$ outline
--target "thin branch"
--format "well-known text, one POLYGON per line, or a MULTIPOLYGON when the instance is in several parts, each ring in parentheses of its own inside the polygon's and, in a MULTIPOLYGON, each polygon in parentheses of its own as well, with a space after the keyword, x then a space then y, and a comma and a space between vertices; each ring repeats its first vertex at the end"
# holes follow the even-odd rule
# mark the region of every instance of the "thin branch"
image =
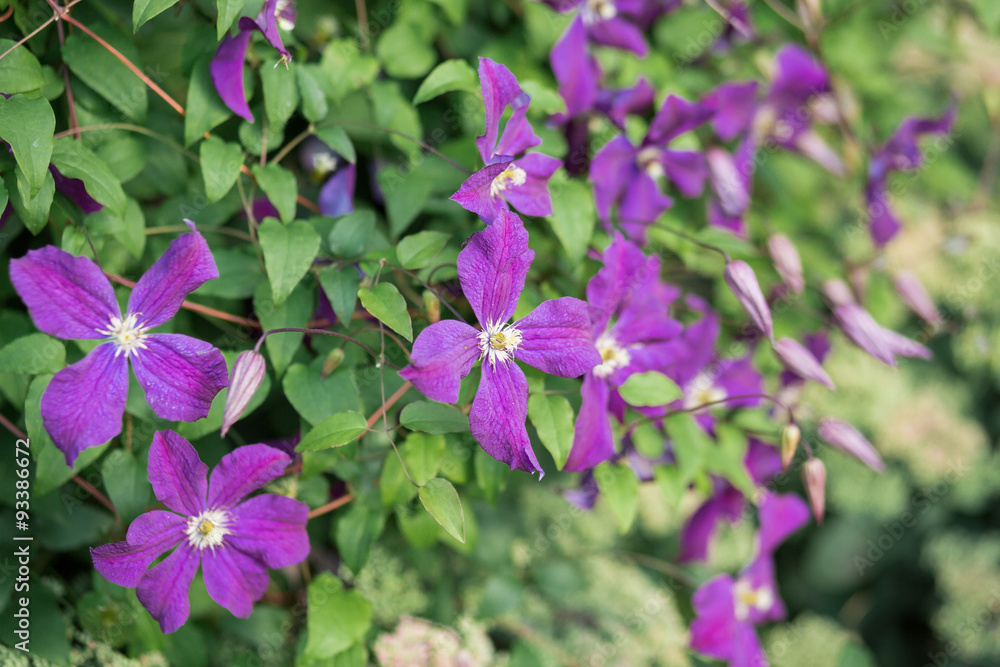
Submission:
POLYGON ((23 45, 51 23, 62 17, 68 18, 68 10, 82 0, 71 0, 62 10, 61 14, 54 13, 52 17, 48 19, 36 29, 13 45, 2 54, 0 54, 0 61, 18 47, 23 45))
POLYGON ((127 123, 107 123, 103 124, 79 127, 74 130, 67 130, 55 134, 53 138, 58 138, 70 135, 93 131, 101 131, 118 129, 130 131, 142 134, 156 139, 176 149, 190 159, 196 162, 200 162, 199 156, 188 150, 183 146, 164 136, 154 131, 144 127, 127 123))
POLYGON ((798 29, 804 32, 806 31, 800 19, 794 12, 784 5, 778 0, 764 0, 765 4, 786 21, 798 29))
POLYGON ((4 426, 9 431, 18 439, 28 441, 28 435, 23 432, 1 414, 0 415, 0 425, 4 426))
MULTIPOLYGON (((363 343, 347 335, 323 329, 301 328, 278 328, 265 331, 261 337, 257 342, 254 349, 255 353, 259 350, 267 336, 278 333, 292 332, 334 336, 345 340, 354 344, 363 349, 377 359, 381 359, 380 355, 363 343)), ((398 366, 391 364, 396 370, 398 370, 398 366)))
MULTIPOLYGON (((208 316, 253 328, 261 328, 260 323, 250 319, 237 316, 206 306, 185 300, 182 302, 181 307, 208 316)), ((105 271, 105 275, 114 282, 130 288, 134 288, 136 283, 115 274, 105 271)))
POLYGON ((354 496, 350 493, 347 494, 309 512, 306 518, 311 519, 333 511, 353 500, 354 496))
POLYGON ((422 285, 426 289, 436 296, 442 304, 443 303, 460 321, 467 323, 465 319, 445 298, 442 294, 432 287, 426 282, 421 279, 413 272, 402 267, 395 267, 399 270, 403 272, 422 285))
POLYGON ((72 480, 79 486, 92 496, 113 513, 116 523, 121 521, 121 517, 113 503, 101 492, 77 475, 73 475, 72 480))
POLYGON ((313 134, 315 130, 315 126, 311 123, 308 128, 292 139, 281 148, 271 159, 271 164, 279 164, 288 154, 292 150, 300 143, 313 134))
POLYGON ((367 423, 368 429, 413 386, 410 382, 406 382, 393 394, 368 418, 367 423))

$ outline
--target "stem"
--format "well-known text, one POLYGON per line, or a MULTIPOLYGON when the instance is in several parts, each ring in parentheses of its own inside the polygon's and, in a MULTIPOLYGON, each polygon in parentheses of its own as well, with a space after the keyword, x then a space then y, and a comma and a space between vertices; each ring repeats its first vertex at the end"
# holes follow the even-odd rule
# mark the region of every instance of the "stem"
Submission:
POLYGON ((47 20, 37 28, 12 46, 0 56, 0 61, 11 52, 28 41, 51 23, 60 18, 68 18, 68 10, 82 0, 73 0, 62 8, 62 13, 54 13, 52 17, 47 20))
POLYGON ((369 47, 369 30, 366 7, 365 0, 355 0, 355 5, 358 23, 359 39, 359 43, 362 51, 367 51, 369 47))
POLYGON ((300 143, 313 134, 315 130, 315 126, 311 123, 310 126, 304 131, 292 139, 273 156, 271 160, 272 164, 280 163, 288 154, 292 150, 300 143))
POLYGON ((0 425, 2 425, 18 439, 28 441, 28 435, 23 432, 1 414, 0 415, 0 425))
POLYGON ((716 0, 706 0, 706 4, 715 11, 730 25, 739 32, 744 38, 748 39, 752 38, 752 34, 748 33, 739 25, 735 22, 732 21, 733 14, 729 11, 718 4, 716 0))
MULTIPOLYGON (((254 347, 254 352, 258 352, 267 336, 275 333, 292 332, 328 335, 338 337, 353 343, 366 351, 377 359, 380 359, 379 355, 371 348, 350 336, 323 329, 303 328, 278 328, 265 331, 254 347)), ((390 363, 397 371, 399 366, 390 363)))
MULTIPOLYGON (((206 306, 186 300, 182 302, 181 307, 208 316, 253 328, 262 328, 259 323, 249 319, 237 316, 206 306)), ((136 283, 115 274, 105 271, 105 275, 114 282, 130 288, 134 288, 136 283)))
POLYGON ((342 120, 338 120, 327 123, 335 125, 363 127, 381 131, 399 136, 416 144, 447 162, 457 169, 465 173, 470 175, 475 172, 470 171, 428 144, 408 134, 386 127, 361 121, 342 120))
POLYGON ((463 316, 447 301, 443 295, 421 279, 413 272, 401 267, 396 268, 409 276, 420 284, 426 289, 435 295, 439 300, 442 303, 461 321, 467 323, 463 316))
MULTIPOLYGON (((389 336, 403 350, 409 360, 411 352, 399 338, 393 333, 386 331, 385 334, 389 336)), ((358 330, 356 333, 372 330, 383 330, 379 327, 373 326, 369 326, 358 330)))
POLYGON ((307 516, 308 519, 312 519, 335 510, 351 501, 355 497, 350 493, 347 494, 309 512, 307 516))
POLYGON ((103 494, 94 487, 77 475, 73 475, 72 479, 75 483, 87 492, 113 513, 116 523, 121 522, 121 517, 113 503, 103 494))
POLYGON ((776 0, 763 0, 769 7, 782 18, 795 27, 800 30, 805 31, 804 27, 798 16, 787 7, 776 0))
POLYGON ((413 386, 410 382, 406 382, 391 396, 386 400, 384 400, 382 406, 373 413, 367 420, 367 425, 369 428, 413 386))
POLYGON ((672 563, 643 554, 625 551, 620 551, 621 555, 632 562, 646 566, 670 577, 682 583, 693 590, 699 586, 688 574, 672 563))
MULTIPOLYGON (((716 252, 722 255, 728 265, 732 260, 728 253, 723 249, 704 242, 697 239, 687 233, 661 223, 655 223, 653 226, 664 230, 706 249, 716 252)), ((619 221, 630 222, 644 224, 642 221, 627 219, 619 219, 619 221)))

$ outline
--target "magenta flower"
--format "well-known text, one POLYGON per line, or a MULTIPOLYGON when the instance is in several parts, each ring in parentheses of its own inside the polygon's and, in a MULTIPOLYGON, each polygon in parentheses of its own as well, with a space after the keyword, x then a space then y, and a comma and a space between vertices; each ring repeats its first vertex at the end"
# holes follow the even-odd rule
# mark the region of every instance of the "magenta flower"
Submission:
MULTIPOLYGON (((575 9, 579 10, 570 27, 570 31, 582 28, 589 40, 597 44, 630 51, 641 57, 645 57, 648 49, 639 25, 650 20, 651 15, 646 6, 646 0, 543 0, 558 12, 568 12, 575 9)), ((660 12, 654 12, 654 17, 660 12)))
POLYGON ((877 359, 893 367, 896 367, 896 355, 929 359, 932 355, 931 351, 925 346, 898 333, 882 326, 861 305, 851 302, 834 307, 834 319, 846 336, 859 347, 877 359))
POLYGON ((186 622, 190 612, 188 592, 200 563, 209 596, 239 618, 248 618, 270 582, 267 570, 298 564, 308 556, 310 547, 306 529, 308 506, 292 498, 268 493, 244 500, 245 496, 281 476, 292 459, 282 451, 262 444, 243 446, 224 456, 211 475, 190 443, 170 430, 155 433, 149 452, 148 473, 156 498, 172 511, 156 510, 141 515, 130 525, 124 542, 106 544, 90 551, 96 570, 116 585, 136 588, 137 597, 166 634, 173 632, 186 622), (174 552, 150 569, 151 564, 172 548, 174 552))
POLYGON ((216 394, 227 385, 227 368, 221 352, 208 343, 179 334, 149 334, 149 330, 165 323, 176 313, 187 294, 219 274, 203 236, 195 231, 175 239, 162 257, 141 277, 130 295, 127 312, 122 316, 111 283, 89 258, 76 257, 50 245, 10 262, 10 278, 40 331, 61 339, 106 339, 80 361, 56 373, 41 398, 41 413, 44 427, 71 467, 81 450, 104 443, 120 433, 128 389, 129 360, 155 414, 162 419, 192 421, 205 417, 216 394))
POLYGON ((507 210, 509 203, 524 215, 545 216, 552 214, 551 200, 548 190, 549 177, 562 165, 561 160, 539 153, 524 154, 526 150, 541 143, 525 116, 531 99, 521 89, 515 77, 506 67, 486 58, 480 58, 479 73, 486 114, 486 133, 476 139, 480 154, 486 166, 471 176, 451 198, 464 208, 478 215, 489 225, 501 210, 507 210), (507 106, 511 107, 512 113, 500 135, 499 124, 507 106))
POLYGON ((291 60, 291 55, 283 44, 279 31, 279 26, 287 31, 292 29, 296 16, 294 3, 289 0, 266 0, 255 20, 243 16, 239 21, 239 29, 235 35, 226 35, 218 47, 210 67, 213 82, 218 93, 228 108, 251 123, 255 121, 248 105, 244 85, 243 73, 246 54, 253 31, 260 31, 272 47, 281 54, 281 61, 286 63, 291 60))
POLYGON ((460 284, 480 324, 481 330, 451 319, 434 323, 421 332, 414 343, 409 365, 399 373, 432 400, 453 403, 458 400, 461 379, 469 374, 477 358, 483 358, 481 382, 470 412, 471 433, 488 454, 516 469, 542 472, 532 451, 525 426, 528 394, 527 379, 513 359, 519 359, 544 372, 564 377, 579 377, 603 361, 593 345, 586 303, 576 298, 565 297, 544 302, 526 317, 509 325, 535 254, 528 247, 528 234, 517 215, 502 210, 492 225, 472 236, 458 257, 457 265, 460 284))
POLYGON ((696 616, 691 625, 691 647, 700 653, 729 662, 731 667, 757 667, 768 664, 756 633, 755 626, 767 622, 781 621, 786 615, 786 610, 779 596, 774 573, 773 553, 786 538, 809 521, 809 507, 799 498, 793 494, 779 495, 766 494, 760 505, 760 530, 758 534, 756 558, 735 579, 726 574, 715 577, 704 584, 695 592, 692 601, 696 616))
POLYGON ((673 341, 681 331, 682 326, 668 315, 669 304, 677 295, 677 291, 659 282, 660 265, 657 257, 646 257, 637 246, 627 241, 619 233, 603 254, 604 266, 588 283, 587 294, 590 311, 591 332, 602 362, 586 373, 582 388, 582 405, 575 424, 573 445, 565 466, 565 470, 578 471, 594 467, 614 456, 615 446, 611 424, 611 405, 625 406, 616 389, 632 374, 667 368, 680 351, 673 341))

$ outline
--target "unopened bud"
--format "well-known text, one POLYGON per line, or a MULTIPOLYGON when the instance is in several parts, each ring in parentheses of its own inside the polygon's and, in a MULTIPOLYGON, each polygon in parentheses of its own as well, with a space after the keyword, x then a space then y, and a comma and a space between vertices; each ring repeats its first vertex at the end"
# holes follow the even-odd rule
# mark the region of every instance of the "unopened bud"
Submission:
POLYGON ((818 428, 819 437, 834 447, 856 458, 873 469, 881 472, 884 468, 884 464, 874 447, 861 432, 852 425, 844 421, 831 418, 824 418, 819 421, 818 428))
POLYGON ((335 348, 329 353, 324 361, 321 372, 321 377, 325 378, 326 377, 340 366, 344 359, 345 354, 342 348, 335 348))
POLYGON ((834 307, 851 304, 855 303, 854 295, 850 287, 843 281, 839 279, 834 279, 826 281, 821 289, 834 307))
POLYGON ((788 370, 805 379, 816 381, 831 389, 835 388, 833 381, 810 350, 793 339, 789 338, 782 338, 773 345, 775 353, 788 370))
POLYGON ((262 382, 264 377, 266 364, 263 356, 256 351, 245 351, 240 354, 233 365, 224 409, 221 435, 224 437, 233 424, 238 420, 249 403, 255 392, 262 382))
POLYGON ((801 294, 805 286, 801 261, 798 251, 790 239, 785 234, 775 234, 768 242, 768 250, 777 271, 786 285, 796 294, 801 294))
POLYGON ((803 481, 812 510, 817 523, 822 523, 825 510, 825 495, 826 473, 825 466, 821 460, 812 457, 804 463, 802 475, 803 481))
POLYGON ((440 317, 440 301, 434 293, 428 290, 425 290, 422 295, 423 304, 430 323, 435 323, 439 321, 440 317))
POLYGON ((781 434, 781 448, 780 446, 781 462, 783 471, 787 471, 795 455, 801 436, 800 428, 795 423, 790 423, 783 428, 781 434))
POLYGON ((773 335, 771 313, 753 270, 745 261, 732 261, 727 264, 724 275, 725 280, 749 315, 754 324, 773 341, 773 335))
POLYGON ((905 304, 922 319, 929 324, 934 324, 940 321, 941 316, 932 299, 918 278, 909 271, 901 271, 895 277, 894 283, 898 294, 905 304))

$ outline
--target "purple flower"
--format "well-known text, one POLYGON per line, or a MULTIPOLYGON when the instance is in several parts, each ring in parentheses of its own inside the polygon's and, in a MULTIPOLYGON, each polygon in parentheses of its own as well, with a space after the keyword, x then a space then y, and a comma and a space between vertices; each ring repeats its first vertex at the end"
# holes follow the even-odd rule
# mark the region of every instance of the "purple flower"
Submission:
POLYGON ((279 31, 279 26, 287 31, 293 26, 296 14, 293 3, 288 0, 266 0, 255 20, 243 16, 239 22, 239 31, 234 35, 227 35, 219 45, 210 65, 211 74, 216 90, 228 108, 251 123, 255 121, 247 102, 243 76, 244 64, 250 38, 254 31, 260 31, 273 48, 281 54, 281 62, 286 63, 291 60, 291 55, 283 44, 279 31))
POLYGON ((894 284, 898 294, 905 304, 915 313, 928 324, 934 325, 941 321, 941 316, 933 300, 917 277, 911 271, 901 271, 895 276, 894 284))
POLYGON ((200 564, 209 597, 242 619, 251 615, 253 603, 262 597, 270 581, 267 570, 297 564, 307 558, 310 548, 306 528, 308 507, 300 501, 274 494, 264 494, 245 500, 248 494, 281 476, 292 459, 282 451, 262 444, 243 446, 224 456, 211 475, 189 442, 170 430, 155 433, 149 452, 148 475, 157 499, 172 511, 156 510, 140 515, 129 527, 125 541, 104 545, 90 551, 98 573, 117 585, 136 588, 137 597, 166 633, 175 632, 189 617, 188 591, 200 564), (170 549, 174 552, 150 569, 150 565, 170 549))
POLYGON ((630 237, 638 242, 643 242, 646 226, 654 222, 660 214, 672 205, 672 199, 661 192, 660 181, 665 180, 672 181, 685 196, 694 197, 701 193, 708 172, 703 155, 699 152, 671 150, 666 147, 673 139, 705 122, 713 114, 707 107, 670 95, 654 118, 647 134, 639 146, 634 146, 624 134, 617 137, 604 146, 593 159, 588 179, 593 182, 597 208, 602 220, 608 221, 613 206, 617 205, 619 218, 630 237))
POLYGON ((755 626, 767 622, 779 621, 785 617, 786 610, 778 594, 774 571, 773 553, 784 539, 804 525, 809 519, 809 507, 795 495, 778 495, 766 494, 760 505, 760 526, 756 557, 735 579, 729 575, 720 575, 708 581, 694 593, 692 601, 696 616, 691 625, 691 647, 698 652, 728 662, 733 667, 757 667, 768 664, 756 634, 755 626))
POLYGON ((882 326, 862 307, 856 303, 845 303, 834 308, 834 320, 849 339, 872 356, 886 364, 895 367, 896 363, 896 355, 928 359, 932 356, 930 350, 923 345, 882 326))
POLYGON ((951 131, 956 109, 952 107, 940 119, 924 118, 909 118, 905 119, 890 140, 872 156, 870 161, 866 195, 869 217, 870 231, 875 245, 882 246, 897 234, 901 226, 888 201, 886 189, 889 173, 898 170, 914 170, 921 166, 923 159, 917 142, 920 136, 925 134, 948 135, 951 131))
POLYGON ((348 163, 337 171, 329 178, 320 191, 318 202, 318 207, 323 215, 334 217, 345 215, 354 211, 353 203, 356 179, 356 168, 355 164, 348 163))
POLYGON ((807 347, 790 338, 783 338, 774 343, 774 351, 785 367, 799 377, 813 380, 831 389, 835 389, 835 385, 818 360, 807 347))
POLYGON ((727 263, 724 273, 725 281, 749 315, 755 326, 769 338, 773 340, 773 333, 771 313, 752 268, 744 261, 738 260, 727 263))
POLYGON ((652 370, 660 370, 668 367, 679 350, 673 341, 681 331, 681 325, 668 315, 668 306, 677 293, 663 294, 664 287, 659 281, 660 264, 657 257, 646 257, 638 247, 627 241, 619 233, 603 254, 604 266, 588 283, 587 294, 590 311, 591 332, 601 359, 600 365, 591 369, 585 376, 582 389, 583 402, 575 424, 573 445, 564 469, 574 471, 592 468, 612 457, 615 449, 609 412, 610 403, 624 403, 616 390, 631 374, 652 370))
POLYGON ((481 382, 470 412, 471 433, 488 454, 516 469, 542 472, 529 443, 526 428, 528 389, 525 376, 513 359, 519 359, 544 372, 564 377, 579 377, 603 361, 594 346, 585 302, 568 296, 544 302, 524 319, 508 324, 516 308, 534 253, 528 247, 528 234, 518 216, 502 209, 493 224, 472 236, 458 258, 457 265, 460 285, 480 324, 481 330, 455 320, 438 321, 422 331, 414 343, 409 365, 399 373, 432 400, 453 403, 458 400, 461 379, 469 374, 476 359, 483 358, 481 382))
POLYGON ((601 45, 630 51, 641 57, 645 57, 648 49, 639 26, 665 10, 669 12, 669 7, 647 8, 645 0, 543 0, 558 12, 565 12, 579 10, 568 31, 582 30, 590 41, 601 45))
POLYGON ((580 116, 593 108, 598 96, 601 71, 596 58, 589 53, 586 28, 581 21, 573 21, 553 48, 550 55, 550 63, 558 83, 558 90, 567 107, 566 116, 572 118, 580 116))
POLYGON ((110 282, 90 259, 74 256, 49 245, 10 262, 10 279, 40 330, 57 338, 105 340, 77 363, 55 373, 40 401, 43 425, 71 467, 81 450, 104 443, 120 433, 128 389, 128 364, 129 360, 155 414, 162 419, 192 421, 205 417, 216 394, 227 385, 227 368, 221 352, 206 342, 176 334, 153 334, 148 331, 167 322, 178 310, 186 295, 208 280, 219 276, 207 244, 189 220, 193 232, 174 240, 164 255, 142 276, 131 293, 126 314, 122 316, 110 282))
POLYGON ((496 218, 498 213, 512 205, 524 215, 545 216, 553 214, 548 189, 548 180, 561 165, 561 160, 539 153, 524 154, 526 150, 541 143, 525 116, 531 98, 522 90, 514 76, 506 67, 486 58, 480 58, 479 73, 486 114, 486 133, 476 139, 480 154, 486 166, 471 176, 451 198, 464 208, 478 215, 488 224, 496 218), (500 135, 499 125, 507 105, 513 110, 500 135))
POLYGON ((876 471, 884 470, 884 464, 874 447, 861 432, 852 425, 844 421, 832 418, 822 418, 818 426, 818 434, 820 438, 836 448, 856 458, 876 471))

